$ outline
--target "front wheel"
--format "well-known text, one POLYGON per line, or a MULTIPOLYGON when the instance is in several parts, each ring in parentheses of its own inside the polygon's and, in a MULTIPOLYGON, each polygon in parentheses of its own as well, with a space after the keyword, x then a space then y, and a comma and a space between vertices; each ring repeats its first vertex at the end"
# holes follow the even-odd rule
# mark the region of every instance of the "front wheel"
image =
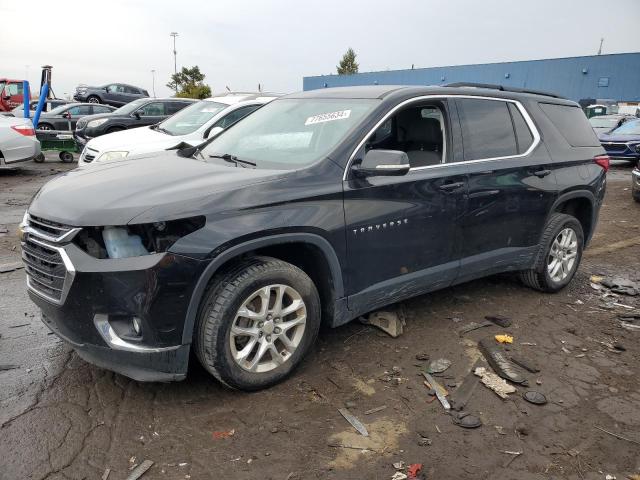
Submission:
POLYGON ((240 264, 223 275, 215 278, 199 310, 194 338, 195 351, 202 365, 212 374, 228 386, 248 391, 262 389, 280 382, 292 372, 312 346, 317 336, 320 324, 320 299, 314 283, 302 270, 286 262, 268 257, 255 257, 240 264))
POLYGON ((547 292, 557 292, 569 284, 576 272, 580 263, 584 246, 584 234, 580 222, 574 217, 566 214, 554 213, 548 221, 541 239, 539 254, 534 268, 520 273, 521 279, 528 287, 547 292))
POLYGON ((92 95, 87 98, 87 102, 90 103, 96 104, 100 104, 101 102, 99 97, 95 95, 92 95))

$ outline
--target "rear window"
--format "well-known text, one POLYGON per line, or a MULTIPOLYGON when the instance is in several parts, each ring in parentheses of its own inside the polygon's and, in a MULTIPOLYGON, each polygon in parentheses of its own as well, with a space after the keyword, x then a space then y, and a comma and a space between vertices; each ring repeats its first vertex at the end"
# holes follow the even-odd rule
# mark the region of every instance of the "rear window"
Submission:
POLYGON ((540 103, 540 107, 569 144, 574 147, 589 147, 600 146, 600 143, 593 130, 591 125, 583 111, 578 107, 554 104, 540 103))
POLYGON ((512 156, 518 153, 514 128, 509 110, 506 102, 498 100, 482 99, 459 99, 457 104, 461 125, 465 160, 473 160, 512 156))

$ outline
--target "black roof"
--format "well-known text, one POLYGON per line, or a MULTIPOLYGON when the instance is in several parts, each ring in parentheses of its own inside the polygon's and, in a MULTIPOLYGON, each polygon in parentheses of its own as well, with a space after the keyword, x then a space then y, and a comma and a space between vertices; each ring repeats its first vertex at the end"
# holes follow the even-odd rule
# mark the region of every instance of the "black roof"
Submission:
POLYGON ((401 85, 372 85, 367 86, 357 86, 326 88, 299 92, 288 95, 283 98, 297 98, 376 99, 409 98, 417 96, 440 95, 469 95, 511 99, 526 99, 530 98, 549 103, 556 103, 576 106, 576 102, 557 97, 556 95, 539 92, 492 88, 492 85, 487 88, 472 86, 423 86, 401 85))

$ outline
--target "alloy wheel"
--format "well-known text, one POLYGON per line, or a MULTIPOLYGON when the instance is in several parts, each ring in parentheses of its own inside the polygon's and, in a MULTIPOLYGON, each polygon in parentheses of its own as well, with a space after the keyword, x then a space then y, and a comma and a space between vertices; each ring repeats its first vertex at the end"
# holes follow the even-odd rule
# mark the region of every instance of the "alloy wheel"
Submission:
POLYGON ((578 242, 576 232, 571 228, 565 228, 558 233, 552 244, 547 261, 547 270, 552 280, 556 282, 560 282, 568 277, 572 272, 576 262, 578 251, 578 242))
POLYGON ((273 284, 258 289, 245 299, 238 310, 232 324, 229 338, 232 357, 241 368, 252 373, 262 373, 272 371, 290 359, 299 346, 304 336, 307 312, 305 303, 298 291, 290 286, 281 284, 273 284))

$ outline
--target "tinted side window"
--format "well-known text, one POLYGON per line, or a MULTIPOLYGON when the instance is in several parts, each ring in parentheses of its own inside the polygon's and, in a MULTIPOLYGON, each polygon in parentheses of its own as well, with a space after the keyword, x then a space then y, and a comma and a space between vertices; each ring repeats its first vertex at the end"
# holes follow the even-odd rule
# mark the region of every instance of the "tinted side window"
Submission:
POLYGON ((474 160, 515 155, 517 154, 517 148, 514 130, 507 104, 507 102, 495 100, 473 99, 459 99, 457 103, 463 139, 464 154, 465 160, 474 160))
POLYGON ((144 116, 161 116, 165 115, 164 103, 160 102, 156 102, 154 103, 150 103, 146 105, 139 110, 140 114, 144 116))
POLYGON ((540 103, 540 107, 569 144, 574 147, 587 147, 600 146, 600 143, 584 113, 579 107, 575 106, 560 105, 556 104, 540 103))
POLYGON ((525 120, 517 106, 512 103, 508 103, 508 107, 513 121, 517 141, 518 153, 522 153, 526 152, 533 142, 533 136, 525 120))
POLYGON ((217 122, 213 127, 218 127, 227 128, 246 116, 253 111, 258 108, 258 105, 252 105, 250 106, 242 107, 230 113, 217 122))
POLYGON ((180 102, 168 102, 165 104, 165 108, 168 115, 172 115, 176 113, 187 106, 191 104, 192 103, 180 102))
POLYGON ((138 94, 140 93, 138 89, 132 87, 126 86, 124 88, 125 93, 130 94, 138 94))
POLYGON ((90 115, 91 113, 91 106, 85 105, 81 105, 83 106, 76 106, 69 109, 68 112, 69 113, 73 116, 77 116, 90 115))
POLYGON ((103 113, 109 113, 114 111, 106 106, 102 106, 94 105, 93 108, 93 112, 94 114, 103 113))

